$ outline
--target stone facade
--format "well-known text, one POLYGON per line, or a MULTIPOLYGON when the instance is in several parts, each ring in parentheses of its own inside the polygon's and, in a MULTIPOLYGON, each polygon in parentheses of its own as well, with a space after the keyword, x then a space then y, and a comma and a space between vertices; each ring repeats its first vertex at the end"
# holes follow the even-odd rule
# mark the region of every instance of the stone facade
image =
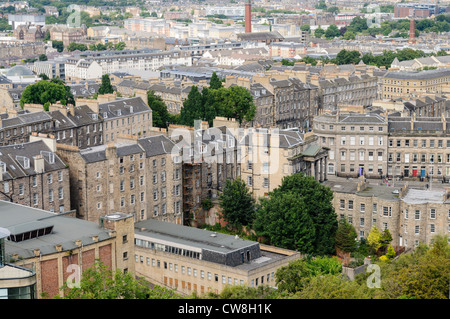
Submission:
POLYGON ((449 150, 450 144, 449 128, 446 117, 395 117, 391 116, 389 120, 388 152, 387 163, 387 172, 389 176, 393 176, 406 178, 427 179, 431 177, 440 180, 450 178, 450 152, 449 150))
POLYGON ((420 243, 430 244, 435 234, 448 235, 450 230, 450 204, 448 191, 443 189, 433 190, 414 189, 405 184, 401 187, 389 187, 385 185, 376 185, 370 184, 362 177, 356 182, 343 181, 328 181, 324 184, 329 186, 334 193, 333 206, 339 218, 346 218, 355 228, 359 239, 368 236, 374 225, 381 231, 388 229, 393 238, 391 245, 395 248, 403 247, 407 248, 414 248, 420 243))
POLYGON ((329 158, 327 170, 328 174, 335 174, 339 176, 354 177, 362 175, 369 177, 379 178, 387 173, 386 157, 387 155, 388 123, 386 118, 374 113, 363 114, 334 112, 321 115, 314 118, 314 133, 318 138, 319 145, 329 148, 329 158))
POLYGON ((445 93, 450 79, 450 70, 446 68, 442 69, 423 71, 391 71, 385 74, 382 80, 381 88, 382 99, 389 99, 409 97, 416 97, 428 94, 438 94, 445 93))
POLYGON ((72 208, 76 209, 78 217, 92 221, 97 221, 101 216, 118 211, 133 215, 136 220, 143 220, 149 218, 155 218, 170 222, 181 224, 183 220, 182 203, 182 179, 181 162, 173 161, 171 153, 174 143, 162 135, 139 139, 129 136, 123 138, 117 142, 90 148, 81 151, 76 147, 58 145, 58 154, 69 163, 71 177, 72 201, 72 208))
POLYGON ((0 147, 0 161, 2 173, 0 175, 0 183, 1 199, 28 206, 58 213, 64 213, 70 210, 69 170, 66 165, 55 153, 56 149, 55 144, 50 139, 37 137, 33 136, 31 142, 18 145, 6 146, 0 147))

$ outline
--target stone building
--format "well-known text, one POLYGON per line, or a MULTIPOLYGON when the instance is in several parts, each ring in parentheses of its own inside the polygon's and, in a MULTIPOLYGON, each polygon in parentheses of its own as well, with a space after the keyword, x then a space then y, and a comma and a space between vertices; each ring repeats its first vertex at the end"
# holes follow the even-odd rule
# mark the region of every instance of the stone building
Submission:
POLYGON ((370 184, 362 177, 356 181, 328 181, 324 184, 329 186, 334 193, 333 205, 339 218, 346 218, 355 228, 359 239, 368 236, 374 225, 381 231, 388 229, 393 238, 391 245, 397 250, 401 248, 414 248, 420 243, 430 244, 436 234, 448 235, 450 228, 449 220, 450 204, 448 190, 441 187, 434 190, 409 187, 406 183, 396 187, 389 187, 385 185, 378 185, 370 184))
POLYGON ((258 129, 254 130, 250 129, 241 140, 240 144, 241 148, 240 155, 241 170, 240 175, 256 198, 265 196, 276 188, 280 186, 284 177, 297 173, 302 173, 307 176, 313 176, 316 180, 321 182, 327 180, 327 174, 328 148, 319 146, 316 137, 310 133, 302 134, 298 130, 258 129))
POLYGON ((0 43, 0 58, 6 63, 10 63, 13 61, 19 61, 25 58, 30 57, 35 57, 46 53, 46 46, 43 41, 33 42, 11 42, 6 42, 0 43))
POLYGON ((46 111, 32 112, 17 112, 10 109, 8 112, 1 115, 0 122, 0 144, 1 146, 25 143, 29 141, 29 137, 32 132, 44 131, 51 128, 53 125, 53 119, 46 111))
POLYGON ((311 75, 311 83, 319 87, 319 93, 318 91, 320 109, 327 111, 332 111, 339 110, 340 107, 349 105, 366 107, 371 105, 373 100, 377 99, 377 77, 366 74, 359 75, 353 75, 346 77, 335 77, 330 78, 331 74, 326 78, 321 78, 316 75, 311 75))
POLYGON ((147 220, 136 223, 135 228, 135 263, 136 275, 144 278, 151 283, 170 288, 183 295, 191 295, 194 291, 200 295, 208 292, 219 293, 228 285, 246 285, 250 287, 268 286, 276 288, 275 273, 277 269, 302 256, 297 252, 263 245, 258 243, 233 236, 195 228, 167 223, 155 220, 147 220))
POLYGON ((281 74, 268 74, 260 76, 253 76, 252 80, 240 78, 232 76, 226 78, 225 86, 238 85, 248 88, 252 94, 257 106, 257 115, 253 121, 254 125, 260 125, 263 127, 276 127, 281 129, 296 128, 306 131, 311 127, 314 116, 318 114, 319 103, 318 90, 317 86, 306 83, 295 77, 291 77, 289 73, 281 74))
POLYGON ((32 136, 30 142, 22 144, 6 146, 0 147, 0 199, 7 200, 19 204, 54 212, 64 213, 70 210, 69 171, 64 161, 56 154, 56 145, 55 141, 50 139, 32 136))
POLYGON ((424 71, 391 71, 386 73, 382 79, 381 90, 382 98, 387 99, 411 97, 417 97, 429 94, 441 94, 446 92, 446 87, 448 87, 450 76, 450 69, 444 68, 446 69, 439 69, 424 71))
POLYGON ((72 198, 72 209, 75 209, 79 218, 95 221, 106 214, 119 211, 128 214, 132 214, 137 221, 149 218, 155 218, 165 221, 181 224, 183 220, 182 201, 182 180, 181 161, 173 160, 172 153, 175 143, 162 135, 158 135, 140 139, 136 136, 124 136, 115 142, 88 148, 81 150, 77 147, 59 144, 58 153, 69 164, 71 180, 72 198))
MULTIPOLYGON (((113 272, 117 270, 134 274, 135 264, 133 259, 134 251, 134 224, 132 216, 119 213, 109 215, 94 223, 64 215, 56 214, 46 211, 15 204, 0 200, 0 227, 9 230, 8 239, 5 243, 5 254, 13 265, 24 270, 33 271, 35 280, 34 287, 35 298, 51 298, 64 295, 64 291, 59 289, 67 282, 73 284, 77 276, 94 265, 98 259, 113 272)), ((16 276, 20 275, 17 268, 16 276)), ((25 294, 22 298, 26 298, 25 294)))
POLYGON ((118 134, 134 135, 142 137, 149 136, 152 125, 152 110, 141 97, 136 97, 132 98, 127 98, 111 100, 107 102, 99 103, 88 103, 94 113, 97 113, 103 120, 103 141, 106 143, 116 141, 118 134))
POLYGON ((26 24, 28 25, 19 25, 13 32, 14 37, 19 40, 23 40, 26 42, 34 42, 39 41, 44 39, 45 33, 42 29, 42 25, 36 25, 34 26, 26 24))
POLYGON ((387 166, 387 173, 389 176, 418 179, 427 179, 432 178, 440 180, 445 179, 450 179, 450 142, 448 118, 443 116, 439 117, 399 117, 389 116, 389 123, 388 147, 387 166))
POLYGON ((380 178, 387 173, 387 167, 386 163, 387 149, 388 125, 386 118, 375 113, 369 113, 365 114, 333 112, 333 113, 322 114, 314 119, 314 133, 318 138, 319 145, 329 148, 329 157, 327 170, 328 174, 336 174, 337 176, 354 177, 362 175, 367 177, 380 178))

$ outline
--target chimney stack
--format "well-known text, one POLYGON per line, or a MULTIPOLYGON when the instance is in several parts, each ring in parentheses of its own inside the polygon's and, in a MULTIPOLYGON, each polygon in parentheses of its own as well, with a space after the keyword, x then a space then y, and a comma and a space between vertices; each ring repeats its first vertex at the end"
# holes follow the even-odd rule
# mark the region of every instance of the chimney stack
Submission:
POLYGON ((245 33, 251 33, 251 0, 245 0, 245 33))

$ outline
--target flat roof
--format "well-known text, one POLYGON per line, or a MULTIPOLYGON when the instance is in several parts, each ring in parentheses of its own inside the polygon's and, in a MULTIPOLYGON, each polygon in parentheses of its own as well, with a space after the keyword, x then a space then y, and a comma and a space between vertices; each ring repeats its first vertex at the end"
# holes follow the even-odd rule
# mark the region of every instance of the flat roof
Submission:
POLYGON ((153 219, 148 219, 135 224, 135 235, 137 239, 140 236, 148 237, 163 242, 173 243, 175 245, 187 246, 196 249, 202 249, 225 254, 240 249, 256 245, 259 245, 259 243, 230 235, 193 227, 155 220, 153 219))
POLYGON ((445 193, 445 190, 434 190, 426 189, 428 190, 409 189, 407 193, 403 198, 403 201, 408 204, 413 204, 436 203, 442 203, 444 202, 443 197, 445 193))
POLYGON ((34 256, 33 249, 40 249, 41 255, 56 253, 55 245, 62 245, 63 251, 69 250, 77 248, 75 241, 80 240, 84 246, 94 243, 92 236, 98 236, 98 242, 110 239, 109 230, 101 228, 99 224, 92 222, 47 211, 5 201, 0 201, 0 227, 10 230, 25 230, 30 231, 31 226, 53 225, 53 229, 49 234, 17 242, 9 241, 5 241, 5 250, 7 255, 17 254, 24 258, 29 258, 34 256))

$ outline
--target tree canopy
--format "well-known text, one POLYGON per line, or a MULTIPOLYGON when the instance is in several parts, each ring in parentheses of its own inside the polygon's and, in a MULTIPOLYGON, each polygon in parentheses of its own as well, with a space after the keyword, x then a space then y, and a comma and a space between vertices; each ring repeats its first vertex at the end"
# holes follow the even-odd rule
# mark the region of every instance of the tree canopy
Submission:
POLYGON ((111 84, 110 78, 108 74, 104 74, 103 76, 102 74, 102 79, 101 84, 98 90, 98 94, 110 94, 114 92, 113 86, 111 84))
POLYGON ((268 198, 261 198, 254 225, 254 229, 258 235, 262 236, 272 245, 299 251, 307 254, 322 255, 334 253, 335 237, 338 225, 332 202, 333 193, 328 187, 324 186, 311 177, 298 173, 283 178, 281 185, 268 194, 268 198))
POLYGON ((155 95, 154 91, 147 91, 147 101, 149 106, 152 110, 152 118, 154 127, 167 128, 168 124, 172 122, 172 118, 170 113, 168 112, 167 107, 160 96, 155 95))
POLYGON ((230 180, 232 179, 227 179, 222 193, 219 197, 219 205, 221 209, 221 214, 225 221, 227 221, 233 228, 239 229, 243 226, 247 226, 252 224, 255 216, 255 202, 245 182, 240 179, 230 180))
POLYGON ((42 104, 48 112, 48 105, 53 104, 59 102, 64 105, 70 104, 74 105, 75 103, 73 95, 71 92, 69 87, 64 85, 64 81, 57 79, 53 79, 49 80, 42 80, 34 84, 28 85, 23 92, 20 100, 20 104, 23 109, 25 104, 42 104))
POLYGON ((108 266, 97 260, 94 266, 84 271, 80 279, 79 287, 69 287, 66 281, 61 289, 65 292, 63 299, 176 299, 181 298, 174 291, 160 286, 150 287, 148 283, 134 278, 133 274, 127 272, 125 273, 118 268, 114 273, 108 266))
POLYGON ((193 126, 195 120, 207 121, 211 125, 214 118, 218 116, 236 119, 240 124, 244 121, 251 121, 254 117, 256 113, 256 107, 253 102, 253 98, 250 92, 246 88, 239 86, 232 86, 228 88, 222 87, 214 80, 213 84, 216 89, 205 87, 200 91, 196 85, 192 86, 187 98, 183 103, 177 124, 193 126))

